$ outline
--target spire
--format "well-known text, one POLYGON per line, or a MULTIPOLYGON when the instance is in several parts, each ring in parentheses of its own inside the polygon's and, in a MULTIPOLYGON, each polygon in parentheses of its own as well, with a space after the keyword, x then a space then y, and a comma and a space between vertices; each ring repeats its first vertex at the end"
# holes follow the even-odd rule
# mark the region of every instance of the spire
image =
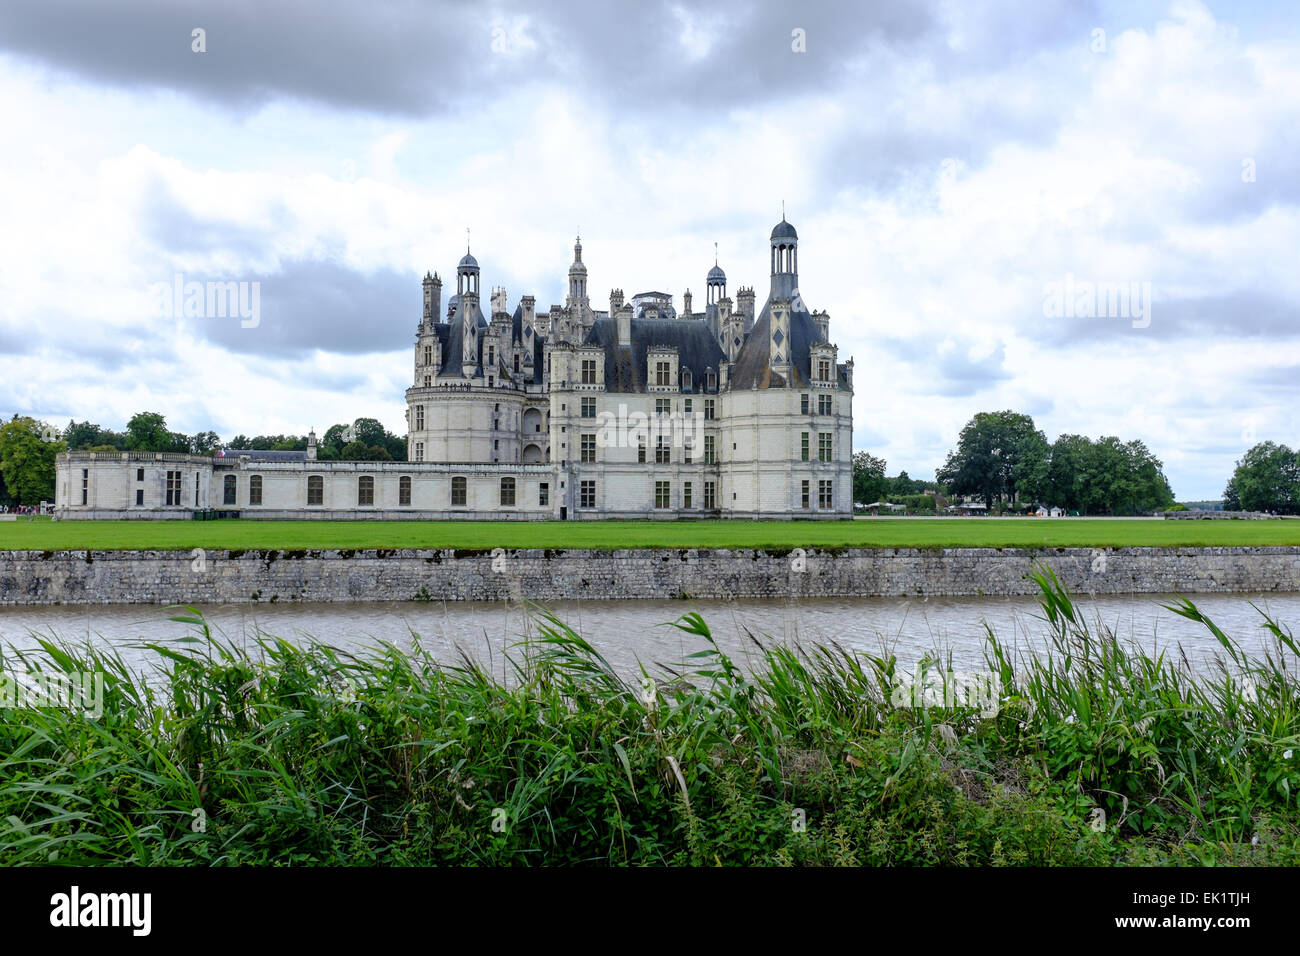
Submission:
POLYGON ((470 255, 471 250, 470 245, 470 228, 468 227, 466 228, 467 240, 467 250, 466 255, 470 255))

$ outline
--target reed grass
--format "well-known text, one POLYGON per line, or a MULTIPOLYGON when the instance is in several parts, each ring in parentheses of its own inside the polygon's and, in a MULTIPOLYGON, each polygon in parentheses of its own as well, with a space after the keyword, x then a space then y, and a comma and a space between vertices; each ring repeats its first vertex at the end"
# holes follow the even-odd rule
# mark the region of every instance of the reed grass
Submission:
POLYGON ((1049 570, 1037 575, 1049 649, 1044 655, 1013 654, 990 630, 984 656, 1002 688, 993 717, 972 706, 897 707, 902 675, 893 656, 863 654, 832 645, 786 647, 755 637, 757 665, 745 673, 715 643, 703 618, 688 613, 675 624, 699 645, 684 667, 652 667, 621 676, 586 639, 552 616, 541 618, 535 638, 515 648, 501 678, 467 655, 450 665, 392 644, 365 658, 263 635, 247 648, 214 636, 195 610, 182 616, 195 630, 187 644, 151 645, 156 673, 137 675, 113 649, 41 641, 38 649, 0 659, 4 674, 102 672, 104 707, 98 718, 68 708, 16 707, 0 710, 0 864, 7 865, 1023 865, 1300 863, 1297 794, 1300 790, 1300 697, 1294 636, 1261 611, 1272 648, 1253 659, 1187 600, 1169 606, 1214 633, 1224 652, 1209 676, 1194 673, 1186 660, 1125 645, 1101 625, 1094 627, 1049 570))

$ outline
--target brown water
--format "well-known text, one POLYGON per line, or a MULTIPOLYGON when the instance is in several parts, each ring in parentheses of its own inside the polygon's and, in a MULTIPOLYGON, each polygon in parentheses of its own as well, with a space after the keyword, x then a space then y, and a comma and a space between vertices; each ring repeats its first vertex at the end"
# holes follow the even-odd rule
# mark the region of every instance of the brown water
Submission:
MULTIPOLYGON (((925 654, 939 652, 957 668, 981 669, 986 623, 1007 646, 1031 652, 1041 648, 1046 627, 1034 598, 963 597, 918 599, 886 598, 744 601, 634 601, 556 602, 549 609, 595 646, 620 672, 635 673, 638 662, 676 665, 706 644, 670 625, 684 613, 698 610, 710 627, 719 646, 744 666, 753 662, 756 648, 749 634, 786 643, 834 643, 868 653, 893 652, 907 666, 925 654)), ((401 648, 422 647, 442 661, 457 661, 462 650, 504 674, 503 653, 520 654, 517 642, 538 630, 537 611, 512 603, 385 603, 218 605, 202 608, 214 631, 237 644, 249 644, 259 631, 297 642, 314 640, 356 652, 388 642, 401 648)), ((132 662, 141 665, 155 655, 138 647, 142 642, 167 643, 194 633, 193 627, 168 620, 173 611, 149 606, 0 608, 0 646, 34 647, 38 634, 80 644, 86 641, 114 645, 132 662)), ((1222 650, 1205 628, 1160 607, 1170 596, 1101 596, 1081 601, 1091 622, 1098 620, 1146 650, 1180 650, 1200 670, 1222 650)), ((1196 596, 1198 606, 1252 655, 1259 656, 1268 643, 1253 602, 1296 630, 1300 624, 1300 593, 1196 596)))

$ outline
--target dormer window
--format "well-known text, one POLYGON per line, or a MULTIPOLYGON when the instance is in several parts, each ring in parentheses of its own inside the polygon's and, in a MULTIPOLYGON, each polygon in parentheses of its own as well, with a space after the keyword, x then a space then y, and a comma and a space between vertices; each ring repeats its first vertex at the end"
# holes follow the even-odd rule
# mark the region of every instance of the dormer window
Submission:
POLYGON ((683 369, 681 373, 681 386, 683 390, 690 390, 692 386, 692 375, 689 369, 683 369))
POLYGON ((707 389, 711 391, 716 389, 716 372, 709 370, 706 374, 707 389))

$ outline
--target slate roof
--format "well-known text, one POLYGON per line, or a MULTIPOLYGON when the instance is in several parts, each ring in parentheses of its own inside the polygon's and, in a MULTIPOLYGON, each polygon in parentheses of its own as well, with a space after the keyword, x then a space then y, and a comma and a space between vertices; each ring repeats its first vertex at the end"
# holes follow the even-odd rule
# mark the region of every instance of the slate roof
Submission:
POLYGON ((242 456, 247 456, 253 461, 277 462, 282 461, 307 461, 307 452, 303 450, 294 451, 288 450, 247 450, 223 448, 216 451, 215 458, 219 460, 236 461, 242 456))
POLYGON ((716 372, 726 357, 703 322, 667 319, 631 319, 632 348, 624 350, 618 347, 617 320, 598 316, 583 344, 603 346, 605 353, 605 388, 612 392, 642 392, 646 390, 647 356, 650 347, 660 345, 677 347, 680 367, 691 370, 693 387, 702 389, 706 380, 706 371, 711 368, 716 372))
POLYGON ((811 380, 810 346, 823 341, 819 328, 800 299, 797 308, 792 304, 790 319, 791 353, 794 382, 786 382, 782 376, 771 372, 769 364, 770 353, 769 342, 771 297, 769 297, 739 353, 728 382, 732 389, 762 388, 806 385, 811 380))

